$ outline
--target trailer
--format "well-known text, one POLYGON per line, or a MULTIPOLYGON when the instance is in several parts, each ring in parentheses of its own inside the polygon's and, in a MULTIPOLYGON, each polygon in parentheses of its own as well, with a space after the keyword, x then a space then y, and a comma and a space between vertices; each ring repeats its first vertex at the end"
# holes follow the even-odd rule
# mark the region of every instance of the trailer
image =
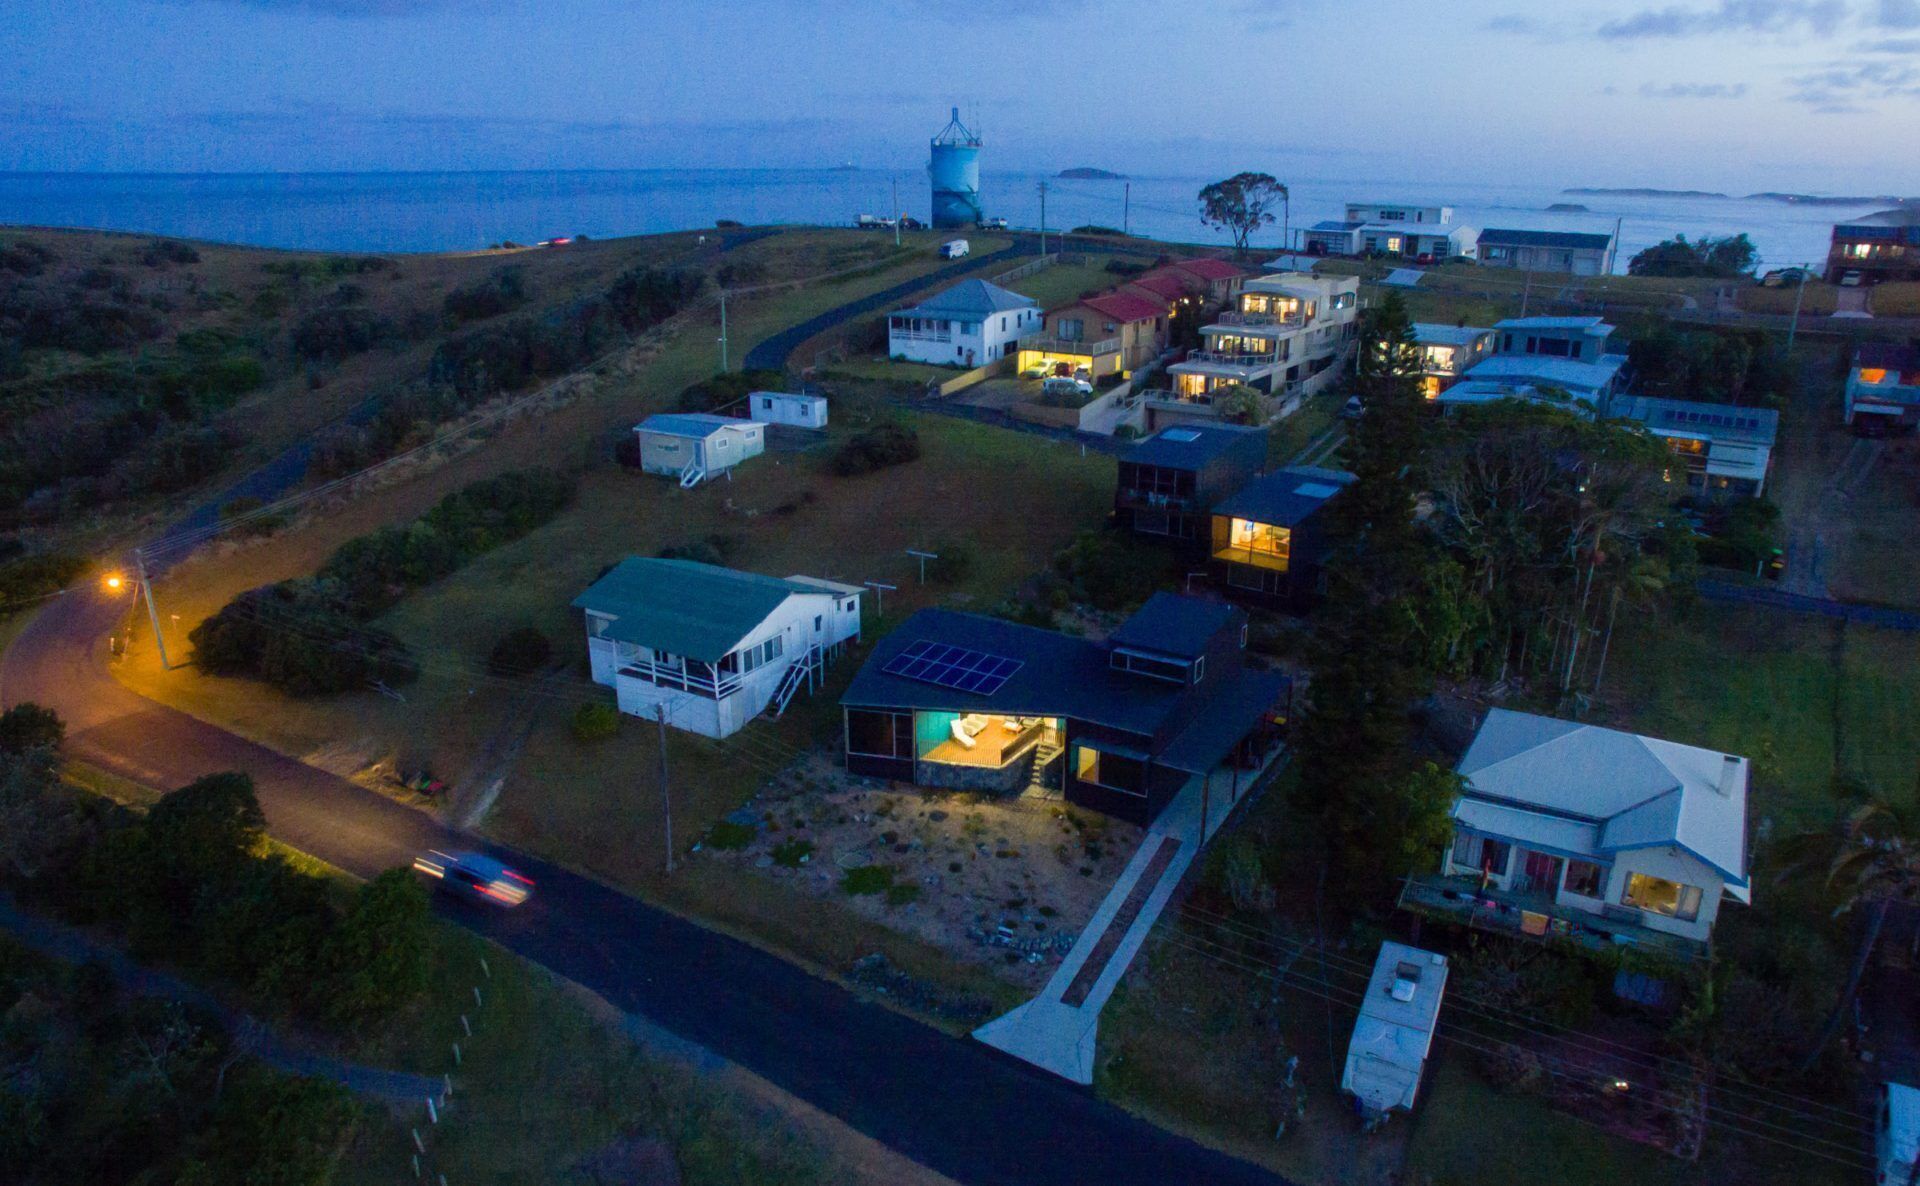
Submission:
POLYGON ((1384 1122, 1394 1111, 1408 1111, 1414 1104, 1434 1034, 1449 972, 1446 956, 1390 941, 1382 944, 1355 1024, 1341 1084, 1342 1090, 1353 1095, 1358 1109, 1370 1128, 1384 1122))

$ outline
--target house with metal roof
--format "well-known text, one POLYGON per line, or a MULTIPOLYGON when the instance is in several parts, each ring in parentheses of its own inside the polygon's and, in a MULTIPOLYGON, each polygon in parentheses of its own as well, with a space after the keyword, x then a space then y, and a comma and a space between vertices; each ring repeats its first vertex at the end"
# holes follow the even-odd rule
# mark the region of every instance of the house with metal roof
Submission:
POLYGON ((1196 257, 1172 261, 1155 271, 1172 272, 1192 279, 1198 282, 1207 301, 1214 304, 1220 304, 1231 300, 1238 292, 1243 282, 1251 273, 1246 269, 1230 261, 1214 257, 1196 257))
POLYGON ((1218 777, 1224 788, 1261 765, 1284 729, 1291 683, 1280 673, 1257 670, 1246 662, 1246 615, 1229 606, 1158 592, 1108 639, 1098 641, 999 619, 941 609, 920 609, 878 644, 843 696, 845 760, 849 773, 930 787, 1053 797, 1137 823, 1148 823, 1192 781, 1218 777))
POLYGON ((1606 404, 1605 415, 1660 437, 1675 455, 1675 465, 1667 472, 1667 481, 1684 486, 1692 496, 1713 500, 1763 495, 1778 431, 1779 413, 1773 409, 1632 396, 1615 396, 1606 404))
POLYGON ((1478 260, 1484 266, 1530 271, 1561 272, 1584 276, 1604 275, 1612 272, 1618 239, 1612 234, 1494 228, 1486 228, 1478 234, 1478 260))
POLYGON ((825 665, 860 635, 860 587, 806 576, 778 578, 685 560, 634 557, 613 566, 571 603, 583 613, 593 682, 613 688, 620 712, 653 719, 662 715, 668 725, 713 738, 727 737, 764 712, 781 713, 799 690, 817 688, 825 665))
POLYGON ((1898 208, 1877 212, 1833 227, 1825 276, 1828 283, 1839 284, 1850 272, 1858 273, 1858 283, 1869 285, 1890 281, 1920 281, 1920 206, 1904 205, 1898 208))
POLYGON ((1493 355, 1467 367, 1460 377, 1507 385, 1560 389, 1576 400, 1587 400, 1599 408, 1618 389, 1628 357, 1607 352, 1615 328, 1598 317, 1536 317, 1503 320, 1495 324, 1493 355))
POLYGON ((1356 1018, 1340 1088, 1354 1097, 1362 1116, 1375 1123, 1394 1112, 1411 1110, 1415 1102, 1433 1040, 1450 970, 1445 955, 1386 940, 1381 946, 1356 1018))
POLYGON ((1082 371, 1090 381, 1117 374, 1123 377, 1159 356, 1167 348, 1172 309, 1168 302, 1142 289, 1110 291, 1046 311, 1040 332, 1020 343, 1017 365, 1022 373, 1071 376, 1082 371))
POLYGON ((1890 431, 1912 431, 1920 422, 1920 346, 1883 343, 1863 343, 1856 352, 1844 389, 1844 421, 1863 434, 1879 435, 1890 431))
POLYGON ((1411 326, 1421 365, 1423 394, 1430 400, 1436 399, 1442 391, 1458 382, 1467 370, 1493 354, 1496 341, 1496 330, 1484 327, 1417 322, 1411 326))
POLYGON ((1920 1174, 1920 1089, 1893 1081, 1885 1081, 1880 1087, 1875 1129, 1876 1186, 1910 1186, 1920 1174))
POLYGON ((1375 203, 1347 203, 1343 219, 1318 222, 1302 232, 1304 248, 1309 254, 1346 256, 1375 255, 1397 256, 1424 262, 1440 262, 1450 258, 1472 258, 1477 254, 1480 232, 1474 227, 1452 225, 1452 207, 1375 203))
POLYGON ((746 419, 703 413, 670 413, 652 415, 634 427, 642 471, 675 478, 682 487, 689 489, 730 470, 739 463, 765 452, 765 425, 746 419))
POLYGON ((1324 591, 1323 567, 1330 549, 1322 512, 1357 476, 1345 471, 1314 467, 1286 467, 1257 477, 1213 508, 1208 571, 1217 588, 1236 600, 1295 611, 1306 610, 1324 591))
POLYGON ((949 287, 923 303, 889 314, 889 356, 896 359, 971 369, 1013 354, 1020 339, 1040 332, 1042 313, 1034 300, 980 279, 968 279, 949 287))
POLYGON ((1115 519, 1120 527, 1136 534, 1199 543, 1205 539, 1213 506, 1255 477, 1265 465, 1268 445, 1266 431, 1255 427, 1224 424, 1187 424, 1162 429, 1132 445, 1119 459, 1114 500, 1115 519))
POLYGON ((828 424, 828 401, 824 395, 808 392, 793 393, 789 392, 753 391, 747 397, 748 417, 754 421, 767 424, 776 424, 805 429, 825 429, 828 424))
POLYGON ((1465 787, 1452 811, 1456 831, 1437 876, 1408 879, 1401 905, 1468 925, 1596 947, 1639 946, 1667 954, 1693 956, 1705 950, 1722 900, 1750 903, 1747 831, 1748 761, 1745 757, 1590 725, 1497 708, 1490 711, 1457 768, 1465 787))

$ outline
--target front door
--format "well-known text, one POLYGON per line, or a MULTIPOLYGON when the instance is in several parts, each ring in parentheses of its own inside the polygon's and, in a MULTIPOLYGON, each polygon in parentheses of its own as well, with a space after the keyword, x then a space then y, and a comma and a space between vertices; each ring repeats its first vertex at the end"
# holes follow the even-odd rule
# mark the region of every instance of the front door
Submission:
POLYGON ((1524 854, 1521 876, 1515 886, 1517 890, 1543 892, 1551 894, 1557 892, 1564 862, 1561 858, 1527 850, 1524 854))

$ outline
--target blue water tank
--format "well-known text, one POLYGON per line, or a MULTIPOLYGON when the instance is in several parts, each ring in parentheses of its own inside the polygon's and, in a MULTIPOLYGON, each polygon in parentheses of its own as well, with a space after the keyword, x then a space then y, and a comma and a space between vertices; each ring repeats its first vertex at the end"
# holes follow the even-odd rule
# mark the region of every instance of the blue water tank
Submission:
POLYGON ((982 140, 960 122, 955 106, 950 122, 931 142, 931 155, 928 167, 932 193, 931 225, 936 228, 965 227, 981 222, 983 217, 980 195, 978 156, 982 140))

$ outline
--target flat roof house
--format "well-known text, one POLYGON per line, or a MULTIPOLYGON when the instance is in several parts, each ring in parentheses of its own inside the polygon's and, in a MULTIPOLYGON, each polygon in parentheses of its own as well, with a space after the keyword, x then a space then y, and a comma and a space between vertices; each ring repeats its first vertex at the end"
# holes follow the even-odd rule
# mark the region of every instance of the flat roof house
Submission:
POLYGON ((1009 795, 1057 786, 1068 802, 1136 823, 1147 824, 1190 782, 1257 769, 1284 727, 1290 683, 1283 674, 1253 670, 1245 664, 1245 614, 1224 605, 1158 592, 1105 642, 942 608, 919 610, 879 643, 842 698, 847 769, 852 774, 923 785, 1009 795))
POLYGON ((614 566, 571 603, 584 612, 592 679, 614 689, 620 712, 652 719, 663 710, 668 725, 714 738, 728 737, 769 708, 777 716, 802 687, 816 686, 824 666, 860 635, 860 587, 809 577, 777 578, 690 561, 635 557, 614 566))
POLYGON ((1779 412, 1769 409, 1633 396, 1615 396, 1606 407, 1608 417, 1634 422, 1646 431, 1662 438, 1680 463, 1667 474, 1668 482, 1684 482, 1691 495, 1711 499, 1758 497, 1764 492, 1778 430, 1779 412))
POLYGON ((669 413, 650 416, 635 427, 642 471, 675 478, 684 489, 693 487, 764 451, 765 425, 748 420, 704 413, 669 413))
POLYGON ((1251 426, 1195 424, 1165 428, 1131 446, 1119 459, 1114 508, 1118 526, 1135 534, 1203 542, 1209 529, 1209 517, 1216 504, 1246 484, 1265 466, 1268 443, 1266 431, 1251 426))
POLYGON ((1070 375, 1084 367, 1095 380, 1111 374, 1127 375, 1165 351, 1169 337, 1169 305, 1140 291, 1111 291, 1045 312, 1041 332, 1019 343, 1018 366, 1023 373, 1039 370, 1051 375, 1070 375))
POLYGON ((1449 973, 1447 956, 1391 941, 1382 942, 1356 1019, 1340 1088, 1354 1096, 1364 1114, 1375 1117, 1413 1108, 1432 1043, 1449 973))
POLYGON ((1496 341, 1496 331, 1489 328, 1416 322, 1412 327, 1422 369, 1422 389, 1427 399, 1436 399, 1440 392, 1458 382, 1467 370, 1493 353, 1496 341))
POLYGON ((1478 234, 1478 257, 1481 265, 1532 271, 1563 272, 1581 276, 1605 275, 1612 271, 1616 245, 1615 235, 1608 234, 1488 228, 1478 234))
POLYGON ((828 423, 828 405, 826 397, 818 394, 756 391, 747 396, 748 417, 756 422, 811 429, 825 429, 828 423))
POLYGON ((1436 876, 1409 878, 1400 902, 1404 907, 1472 926, 1537 937, 1553 936, 1593 948, 1635 946, 1689 958, 1705 951, 1722 899, 1750 903, 1746 827, 1749 766, 1744 757, 1580 723, 1497 708, 1490 711, 1458 767, 1466 788, 1454 807, 1455 836, 1436 876))
POLYGON ((1844 390, 1845 422, 1860 431, 1912 430, 1920 421, 1920 346, 1865 342, 1856 352, 1844 390))
POLYGON ((1221 387, 1243 385, 1278 396, 1311 395, 1331 383, 1357 337, 1358 279, 1287 271, 1244 282, 1233 310, 1220 313, 1200 328, 1205 340, 1203 347, 1167 369, 1173 384, 1171 404, 1188 405, 1164 409, 1206 415, 1212 406, 1211 393, 1221 387))
POLYGON ((1493 355, 1466 368, 1461 378, 1506 385, 1561 389, 1576 400, 1585 399, 1600 407, 1618 388, 1627 357, 1606 352, 1614 328, 1599 317, 1536 317, 1497 321, 1493 355))
POLYGON ((1349 221, 1366 223, 1422 225, 1443 225, 1452 223, 1454 208, 1447 206, 1425 206, 1396 203, 1350 202, 1345 205, 1345 218, 1349 221))
POLYGON ((1869 215, 1850 223, 1835 225, 1832 231, 1825 279, 1837 284, 1848 272, 1858 271, 1864 283, 1869 285, 1889 281, 1920 281, 1920 207, 1905 206, 1869 215))
POLYGON ((1323 533, 1322 511, 1357 476, 1345 471, 1312 467, 1288 467, 1258 476, 1213 508, 1208 570, 1218 588, 1237 600, 1296 611, 1307 609, 1322 593, 1322 570, 1330 547, 1323 533))
POLYGON ((889 356, 897 359, 972 369, 1010 354, 1020 339, 1040 332, 1042 314, 1034 300, 979 279, 968 279, 946 289, 919 305, 895 311, 889 315, 889 356))

